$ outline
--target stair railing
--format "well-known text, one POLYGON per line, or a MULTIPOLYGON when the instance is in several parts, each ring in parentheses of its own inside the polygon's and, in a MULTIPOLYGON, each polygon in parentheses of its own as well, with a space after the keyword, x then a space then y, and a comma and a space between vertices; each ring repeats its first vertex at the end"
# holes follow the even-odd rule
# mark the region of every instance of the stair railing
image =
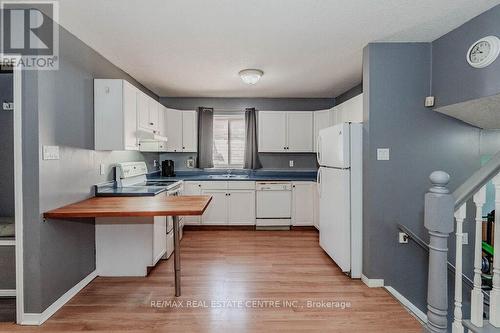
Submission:
MULTIPOLYGON (((447 278, 446 273, 448 249, 447 244, 449 235, 454 229, 452 220, 456 221, 455 235, 456 241, 454 300, 454 305, 452 333, 461 333, 465 331, 462 307, 463 243, 463 225, 466 221, 466 204, 469 199, 473 200, 476 210, 475 214, 474 253, 474 286, 471 292, 471 310, 470 325, 480 328, 487 324, 483 321, 484 303, 484 297, 482 287, 481 267, 482 263, 482 235, 483 209, 486 199, 486 184, 492 179, 495 189, 495 211, 500 212, 500 156, 498 152, 489 162, 474 174, 452 194, 447 187, 450 177, 445 171, 435 171, 429 176, 433 185, 425 196, 425 206, 424 223, 430 237, 429 252, 428 291, 427 299, 428 309, 428 321, 426 329, 430 332, 447 332, 448 301, 447 292, 447 278)), ((489 323, 493 328, 500 330, 500 255, 493 255, 493 286, 490 292, 489 323)), ((494 239, 496 247, 500 248, 500 228, 495 228, 494 239)), ((495 225, 499 226, 500 213, 495 215, 495 225)))

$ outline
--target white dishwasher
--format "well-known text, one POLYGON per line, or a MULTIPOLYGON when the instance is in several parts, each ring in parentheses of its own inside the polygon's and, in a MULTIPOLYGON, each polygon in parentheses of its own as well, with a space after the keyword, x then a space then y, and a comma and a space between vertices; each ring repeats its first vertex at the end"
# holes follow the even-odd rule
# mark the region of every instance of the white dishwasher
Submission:
POLYGON ((291 210, 292 190, 292 186, 290 182, 256 182, 256 227, 285 227, 289 228, 291 224, 291 210))

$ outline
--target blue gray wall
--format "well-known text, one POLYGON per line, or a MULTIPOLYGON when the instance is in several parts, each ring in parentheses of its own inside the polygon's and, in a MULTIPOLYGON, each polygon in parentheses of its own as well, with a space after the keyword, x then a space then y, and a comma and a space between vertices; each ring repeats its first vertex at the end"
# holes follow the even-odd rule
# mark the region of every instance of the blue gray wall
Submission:
MULTIPOLYGON (((221 110, 243 110, 249 107, 253 107, 258 110, 289 111, 307 111, 329 109, 335 105, 334 99, 320 98, 193 98, 171 97, 161 97, 160 102, 168 107, 183 110, 194 110, 198 107, 203 106, 221 110)), ((263 169, 284 170, 315 170, 317 166, 315 154, 264 153, 260 153, 259 155, 263 169), (289 161, 294 160, 294 167, 289 169, 289 161)), ((161 160, 169 159, 174 160, 176 169, 179 170, 185 169, 186 161, 189 157, 197 155, 186 153, 163 153, 159 155, 161 160)))
MULTIPOLYGON (((469 177, 480 166, 479 153, 479 129, 437 113, 424 107, 423 103, 430 90, 431 47, 430 43, 377 43, 368 45, 364 51, 363 81, 364 85, 364 139, 363 174, 364 180, 363 207, 364 211, 363 232, 363 273, 370 278, 384 279, 386 285, 392 286, 426 313, 427 267, 427 253, 413 243, 402 245, 398 243, 398 222, 406 225, 422 238, 427 239, 423 224, 424 195, 430 186, 428 175, 435 170, 447 170, 451 175, 450 189, 454 189, 469 177), (376 161, 376 148, 390 148, 390 161, 376 161)), ((471 257, 465 257, 470 264, 471 257)))
POLYGON ((151 168, 151 162, 158 154, 142 154, 138 152, 97 152, 93 150, 93 78, 121 78, 127 80, 152 96, 158 98, 140 85, 131 77, 61 27, 60 32, 60 68, 56 71, 24 71, 23 76, 23 137, 24 227, 25 311, 29 313, 40 313, 67 291, 95 269, 95 230, 92 218, 74 221, 56 220, 41 221, 42 212, 80 200, 91 196, 91 185, 112 179, 111 165, 119 161, 146 160, 151 168), (52 161, 41 160, 40 152, 43 145, 60 145, 60 160, 52 161), (99 166, 102 162, 108 170, 105 176, 99 175, 99 166))
POLYGON ((471 44, 483 37, 490 35, 500 36, 500 4, 490 10, 478 16, 456 29, 436 40, 432 44, 432 93, 436 98, 436 107, 453 104, 500 93, 500 58, 486 68, 476 69, 470 66, 466 60, 466 54, 471 44))

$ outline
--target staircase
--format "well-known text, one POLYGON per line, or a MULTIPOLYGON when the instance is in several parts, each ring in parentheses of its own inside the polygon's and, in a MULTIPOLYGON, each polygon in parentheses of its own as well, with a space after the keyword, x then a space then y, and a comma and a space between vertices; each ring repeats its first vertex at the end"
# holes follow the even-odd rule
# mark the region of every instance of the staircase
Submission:
MULTIPOLYGON (((493 269, 492 286, 490 291, 485 291, 482 284, 482 256, 483 252, 482 241, 483 207, 486 201, 486 184, 492 180, 495 190, 495 211, 500 212, 500 153, 497 153, 490 161, 473 175, 452 194, 447 187, 450 177, 445 171, 435 171, 429 176, 433 185, 425 197, 425 209, 424 224, 430 235, 429 253, 428 294, 427 298, 428 310, 428 322, 425 329, 429 332, 448 332, 447 321, 448 312, 447 279, 447 260, 448 250, 447 246, 449 234, 454 231, 456 238, 456 253, 454 291, 454 302, 453 321, 451 329, 452 333, 473 332, 500 332, 500 255, 493 256, 493 269), (474 277, 473 288, 471 292, 471 314, 466 319, 462 311, 463 256, 463 224, 466 223, 467 203, 471 198, 475 207, 474 260, 474 277), (489 297, 489 310, 485 306, 485 299, 489 297)), ((494 236, 494 242, 500 249, 500 228, 495 228, 494 236)), ((495 216, 495 225, 499 225, 500 213, 495 216)))

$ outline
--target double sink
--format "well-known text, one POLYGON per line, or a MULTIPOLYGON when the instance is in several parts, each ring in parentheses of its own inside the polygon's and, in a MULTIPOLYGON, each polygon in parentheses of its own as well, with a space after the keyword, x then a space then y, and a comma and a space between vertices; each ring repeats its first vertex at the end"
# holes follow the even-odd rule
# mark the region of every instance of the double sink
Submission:
POLYGON ((249 177, 248 175, 230 174, 216 174, 212 175, 208 175, 208 178, 215 179, 248 179, 249 177))

